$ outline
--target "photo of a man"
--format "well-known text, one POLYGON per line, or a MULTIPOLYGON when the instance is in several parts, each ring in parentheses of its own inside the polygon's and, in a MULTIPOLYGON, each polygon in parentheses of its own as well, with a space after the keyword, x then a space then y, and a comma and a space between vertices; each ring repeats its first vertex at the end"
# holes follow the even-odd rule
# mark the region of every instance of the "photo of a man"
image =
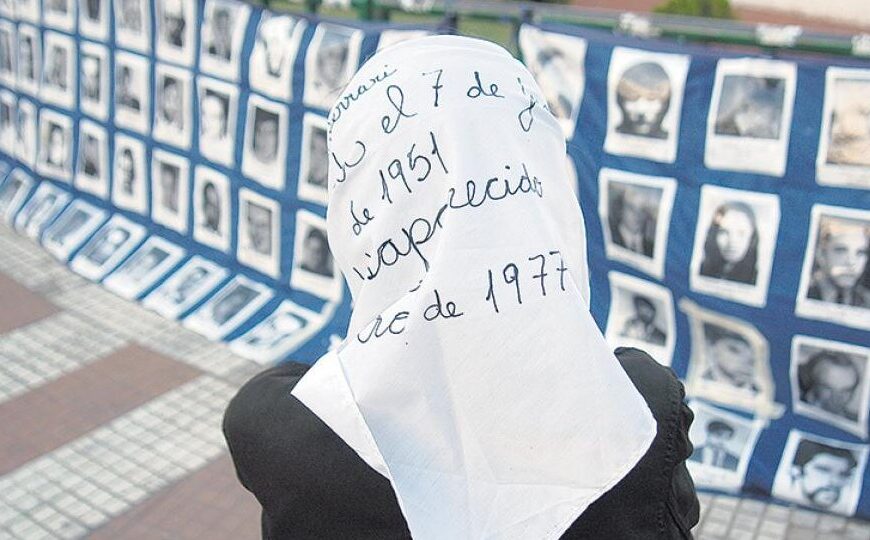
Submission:
POLYGON ((84 101, 101 102, 101 76, 102 72, 101 63, 101 59, 95 55, 87 54, 83 54, 81 58, 81 89, 80 98, 84 101))
POLYGON ((68 118, 44 111, 40 120, 40 142, 40 157, 38 161, 38 167, 42 172, 67 181, 71 171, 71 164, 70 147, 72 138, 68 126, 70 122, 68 118))
POLYGON ((136 185, 137 181, 136 168, 136 164, 132 149, 128 147, 122 147, 117 150, 115 161, 115 186, 120 189, 123 194, 127 196, 133 196, 137 190, 136 185))
POLYGON ((823 302, 870 309, 870 284, 868 284, 868 258, 870 258, 870 222, 844 219, 831 216, 822 216, 819 223, 812 275, 806 298, 823 302))
POLYGON ((19 29, 19 35, 18 74, 19 78, 23 79, 34 84, 38 79, 37 74, 37 63, 34 36, 19 29))
POLYGON ((262 163, 267 164, 274 162, 277 156, 279 140, 278 126, 279 122, 278 118, 278 114, 261 108, 254 108, 254 130, 251 140, 251 149, 256 159, 262 163))
POLYGON ((271 209, 251 201, 244 201, 244 213, 246 221, 246 246, 261 255, 268 256, 272 256, 272 243, 273 227, 272 222, 273 218, 271 209))
POLYGON ((219 6, 214 8, 210 15, 203 24, 203 47, 208 54, 224 61, 230 61, 232 54, 232 38, 233 32, 231 19, 232 15, 228 6, 219 6))
POLYGON ((182 108, 183 106, 181 82, 176 78, 165 76, 162 80, 159 91, 158 112, 159 117, 158 121, 170 129, 181 131, 185 129, 182 108))
POLYGON ((116 67, 116 75, 115 98, 117 106, 130 109, 138 113, 141 108, 140 90, 134 80, 134 74, 132 66, 128 65, 121 65, 116 67))
POLYGON ((608 197, 608 222, 611 242, 620 247, 642 255, 646 257, 652 257, 654 252, 658 214, 658 205, 662 195, 662 189, 648 188, 612 181, 609 188, 608 197))
POLYGON ((308 163, 308 172, 306 180, 309 185, 325 190, 327 186, 328 153, 327 144, 327 130, 317 127, 312 127, 310 135, 310 145, 308 149, 309 154, 308 163))
POLYGON ((734 427, 721 419, 715 419, 708 422, 705 427, 706 431, 705 440, 696 444, 689 460, 714 468, 736 471, 739 463, 739 455, 730 451, 729 444, 733 438, 735 433, 734 427))
POLYGON ((769 139, 779 139, 781 130, 786 82, 783 78, 726 75, 723 80, 720 101, 715 126, 715 132, 720 135, 725 135, 769 139))
POLYGON ((331 107, 357 67, 360 43, 362 37, 359 30, 330 23, 321 23, 316 26, 314 36, 306 52, 304 101, 308 106, 326 110, 331 107))
POLYGON ((227 140, 228 134, 228 120, 229 96, 207 89, 203 94, 200 105, 201 109, 200 122, 200 138, 207 140, 206 144, 216 143, 220 144, 227 140))
POLYGON ((222 205, 221 196, 215 183, 210 181, 205 181, 202 188, 202 198, 201 211, 202 219, 201 223, 204 228, 216 234, 221 234, 221 226, 222 214, 221 209, 222 205))
POLYGON ((714 381, 741 390, 756 394, 759 390, 756 380, 756 360, 752 345, 746 337, 737 332, 712 323, 703 323, 706 367, 701 376, 703 380, 714 381))
POLYGON ((312 226, 304 236, 301 254, 301 259, 298 263, 299 268, 303 270, 327 277, 334 277, 334 271, 333 261, 325 231, 312 226))
POLYGON ((69 53, 69 49, 59 44, 53 44, 48 50, 46 56, 46 61, 44 73, 45 78, 44 81, 46 85, 55 89, 60 92, 65 92, 69 87, 69 81, 70 77, 69 68, 70 64, 69 53))
POLYGON ((162 162, 158 164, 159 170, 160 193, 159 204, 166 210, 172 213, 177 213, 179 209, 179 194, 180 170, 178 166, 168 163, 162 162))
POLYGON ((632 66, 625 71, 616 86, 616 101, 623 118, 615 130, 620 133, 656 139, 667 139, 668 131, 661 125, 670 106, 672 89, 670 79, 660 64, 653 62, 642 62, 632 66))
POLYGON ((859 368, 860 359, 856 359, 846 353, 834 350, 819 350, 810 355, 797 369, 797 377, 800 401, 807 405, 854 422, 858 420, 857 408, 853 408, 853 403, 858 395, 866 362, 859 368))
POLYGON ((638 294, 634 294, 632 300, 634 309, 634 313, 625 323, 620 333, 621 336, 646 342, 655 345, 665 346, 667 338, 667 333, 657 324, 656 319, 658 310, 653 300, 645 296, 638 294))
POLYGON ((173 47, 180 48, 185 47, 185 43, 187 22, 185 18, 184 5, 183 0, 163 0, 157 4, 160 11, 159 25, 160 29, 159 37, 163 42, 173 47))
POLYGON ((101 158, 100 154, 101 150, 99 140, 92 133, 82 133, 80 140, 80 173, 91 178, 99 178, 101 175, 101 158))
POLYGON ((47 146, 45 163, 51 167, 60 169, 64 167, 67 161, 67 139, 62 128, 59 124, 49 123, 48 130, 48 136, 45 142, 47 146))

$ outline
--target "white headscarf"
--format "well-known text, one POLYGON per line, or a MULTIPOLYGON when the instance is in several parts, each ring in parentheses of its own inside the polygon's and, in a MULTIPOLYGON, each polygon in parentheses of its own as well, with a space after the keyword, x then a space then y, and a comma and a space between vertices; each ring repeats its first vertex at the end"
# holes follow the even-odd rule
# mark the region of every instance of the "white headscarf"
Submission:
POLYGON ((347 339, 313 366, 292 392, 373 467, 390 480, 414 539, 558 538, 588 506, 626 475, 645 453, 655 435, 655 423, 649 409, 611 352, 590 314, 585 234, 580 210, 567 179, 564 138, 530 73, 504 49, 489 42, 457 36, 435 36, 399 43, 375 55, 359 70, 330 114, 328 235, 333 252, 349 283, 355 303, 347 339))

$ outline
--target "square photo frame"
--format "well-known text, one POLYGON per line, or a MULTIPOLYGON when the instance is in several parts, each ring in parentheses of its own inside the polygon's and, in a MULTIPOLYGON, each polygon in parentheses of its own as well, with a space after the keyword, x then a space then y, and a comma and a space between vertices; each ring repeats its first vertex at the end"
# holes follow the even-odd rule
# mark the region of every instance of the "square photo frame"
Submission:
POLYGON ((202 244, 224 252, 229 250, 231 239, 231 198, 229 179, 224 175, 214 170, 204 166, 197 166, 194 171, 193 208, 193 238, 202 244))
POLYGON ((0 83, 9 88, 15 88, 17 69, 17 55, 15 54, 17 42, 16 27, 12 22, 6 20, 0 19, 0 83))
POLYGON ((37 27, 21 23, 18 27, 17 46, 17 79, 14 87, 19 91, 35 97, 39 95, 42 65, 42 52, 41 33, 37 27))
POLYGON ((21 163, 33 168, 35 167, 37 154, 37 122, 38 118, 36 105, 31 101, 23 98, 19 98, 17 106, 15 124, 15 155, 21 163))
POLYGON ((113 0, 115 42, 120 47, 146 54, 150 52, 151 48, 150 36, 151 30, 151 3, 147 0, 113 0))
POLYGON ((264 196, 246 188, 241 188, 239 192, 237 261, 272 277, 278 278, 280 274, 281 250, 281 208, 278 201, 264 196))
POLYGON ((199 65, 201 72, 236 82, 239 78, 243 41, 251 9, 247 4, 233 0, 206 0, 201 28, 200 41, 200 58, 199 65))
POLYGON ((248 73, 250 88, 273 99, 288 102, 292 99, 292 92, 294 68, 301 40, 308 23, 303 19, 287 15, 272 14, 264 11, 258 23, 254 46, 251 54, 248 73))
POLYGON ((17 98, 16 94, 10 91, 4 89, 0 91, 0 150, 10 156, 15 154, 16 137, 17 105, 17 98))
POLYGON ((870 112, 866 106, 866 96, 870 94, 870 70, 835 67, 829 67, 826 72, 825 97, 818 153, 816 164, 817 182, 823 185, 870 189, 870 112))
POLYGON ((46 31, 44 35, 43 54, 42 84, 40 88, 40 96, 42 100, 62 108, 72 109, 75 103, 76 89, 77 57, 74 40, 70 37, 56 32, 46 31))
POLYGON ((218 340, 224 338, 252 316, 270 300, 274 293, 269 287, 240 275, 237 275, 219 290, 193 313, 183 319, 182 324, 186 327, 212 340, 218 340))
POLYGON ((124 298, 129 299, 137 298, 143 292, 154 284, 180 262, 185 253, 181 247, 157 236, 151 236, 135 252, 104 280, 103 284, 107 289, 124 298))
POLYGON ((303 118, 302 139, 302 148, 300 162, 300 170, 297 185, 297 195, 299 199, 317 203, 326 206, 328 195, 327 189, 329 160, 327 143, 328 133, 327 118, 311 113, 306 113, 303 118))
POLYGON ((197 79, 199 115, 199 148, 200 154, 212 162, 232 168, 235 164, 235 152, 236 126, 238 118, 238 105, 239 91, 236 85, 200 75, 197 79))
POLYGON ((325 110, 330 109, 347 83, 356 71, 358 67, 363 32, 355 28, 328 23, 319 23, 316 27, 310 43, 307 48, 305 60, 305 80, 303 98, 304 103, 310 107, 325 110))
POLYGON ((317 333, 324 326, 325 318, 320 314, 304 308, 295 304, 289 300, 284 300, 273 312, 268 315, 259 323, 230 343, 230 349, 243 357, 264 365, 269 365, 289 355, 317 333))
POLYGON ((278 190, 283 189, 286 172, 287 151, 289 127, 288 110, 286 106, 251 93, 248 100, 242 163, 242 173, 265 186, 278 190))
POLYGON ((605 336, 612 346, 636 347, 646 351, 658 362, 666 366, 671 365, 676 338, 676 326, 672 293, 667 288, 626 274, 610 271, 608 275, 610 285, 611 297, 605 336))
POLYGON ((108 38, 109 32, 109 28, 111 0, 79 0, 79 5, 78 16, 79 14, 78 28, 79 34, 84 37, 99 41, 105 42, 108 38))
POLYGON ((39 114, 39 149, 37 161, 37 172, 48 177, 69 183, 72 179, 72 162, 73 142, 72 129, 73 123, 71 118, 44 107, 39 114))
POLYGON ((195 45, 196 35, 195 30, 198 23, 198 2, 193 2, 181 0, 156 0, 155 4, 156 30, 156 56, 161 60, 185 66, 192 66, 194 62, 196 49, 195 45))
POLYGON ((146 57, 118 50, 115 54, 114 78, 114 117, 116 126, 132 130, 144 135, 148 134, 151 122, 150 113, 150 101, 151 87, 150 62, 146 57))
POLYGON ((42 244, 45 249, 60 261, 66 262, 72 253, 76 249, 89 238, 103 222, 107 216, 107 212, 76 198, 66 208, 45 230, 42 237, 42 244))
POLYGON ((77 170, 74 182, 74 187, 103 199, 107 199, 109 192, 109 179, 111 175, 109 168, 108 143, 106 131, 103 127, 89 120, 82 119, 79 125, 79 141, 78 145, 79 155, 77 162, 77 170))
POLYGON ((293 258, 290 282, 291 287, 325 299, 337 302, 341 300, 343 289, 343 279, 330 251, 326 230, 326 223, 325 219, 309 211, 300 209, 296 214, 293 258))
POLYGON ((81 70, 79 82, 79 106, 84 113, 94 118, 104 121, 108 118, 110 94, 110 63, 108 49, 96 43, 82 41, 80 45, 80 64, 81 70))
POLYGON ((192 131, 192 80, 190 72, 185 69, 164 64, 157 64, 155 71, 155 97, 154 118, 152 136, 158 141, 173 145, 181 149, 186 150, 190 148, 192 131))
POLYGON ((185 157, 159 149, 154 149, 152 153, 151 192, 151 217, 153 221, 182 234, 186 234, 188 227, 188 219, 190 203, 190 163, 185 157))
POLYGON ((119 208, 135 212, 141 214, 145 214, 148 208, 148 190, 149 186, 146 149, 143 141, 116 131, 115 135, 112 186, 112 203, 119 208))
POLYGON ((229 271, 212 261, 196 254, 143 299, 143 306, 156 312, 169 319, 176 319, 200 301, 216 287, 229 275, 229 271))
POLYGON ((123 259, 127 257, 146 235, 146 231, 144 227, 116 214, 109 219, 82 247, 75 255, 70 263, 70 268, 77 273, 92 281, 98 282, 110 271, 114 269, 123 259))
POLYGON ((7 224, 12 224, 18 210, 22 207, 34 184, 33 178, 21 169, 15 169, 7 175, 4 182, 0 183, 0 219, 7 224))
POLYGON ((38 240, 47 224, 62 211, 71 198, 69 193, 48 181, 40 183, 31 197, 18 213, 15 218, 14 223, 15 228, 23 235, 34 240, 38 240))

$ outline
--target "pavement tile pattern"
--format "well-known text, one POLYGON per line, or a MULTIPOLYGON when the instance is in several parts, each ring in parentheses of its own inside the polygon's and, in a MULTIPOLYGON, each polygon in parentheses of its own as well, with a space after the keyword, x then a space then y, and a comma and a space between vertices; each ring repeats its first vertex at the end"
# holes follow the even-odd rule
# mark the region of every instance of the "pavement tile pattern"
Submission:
MULTIPOLYGON (((245 540, 259 538, 259 504, 237 482, 220 429, 223 410, 238 387, 263 367, 232 354, 224 345, 210 342, 75 275, 29 241, 0 226, 0 436, 0 539, 210 539, 245 540)), ((791 539, 870 540, 870 523, 796 508, 722 495, 701 494, 702 518, 694 533, 698 539, 791 539)))

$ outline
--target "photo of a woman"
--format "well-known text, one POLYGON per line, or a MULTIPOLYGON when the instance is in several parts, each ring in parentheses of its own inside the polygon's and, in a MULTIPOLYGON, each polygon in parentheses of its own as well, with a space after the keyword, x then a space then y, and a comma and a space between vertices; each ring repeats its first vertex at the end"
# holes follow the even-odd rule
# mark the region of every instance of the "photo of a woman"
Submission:
POLYGON ((704 257, 701 263, 700 275, 755 285, 757 277, 758 241, 758 232, 755 215, 751 207, 743 202, 733 201, 720 205, 714 213, 704 243, 704 257))

